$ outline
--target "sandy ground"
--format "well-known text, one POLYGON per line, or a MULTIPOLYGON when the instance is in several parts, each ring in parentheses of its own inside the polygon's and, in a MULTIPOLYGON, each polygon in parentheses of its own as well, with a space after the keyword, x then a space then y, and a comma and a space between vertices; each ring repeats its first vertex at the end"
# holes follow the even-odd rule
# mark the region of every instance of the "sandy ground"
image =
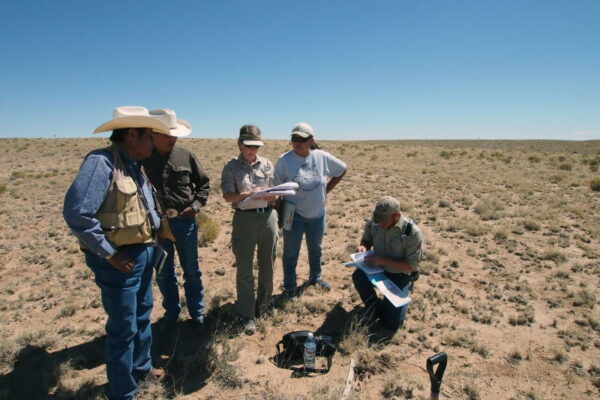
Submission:
MULTIPOLYGON (((599 178, 600 142, 465 141, 323 142, 323 148, 349 163, 348 174, 328 198, 328 226, 324 242, 323 276, 333 287, 329 293, 308 287, 296 303, 281 303, 281 241, 278 251, 275 279, 275 310, 258 321, 258 332, 252 336, 243 335, 235 322, 235 266, 229 244, 232 211, 219 192, 220 171, 228 159, 237 155, 235 140, 185 139, 179 142, 196 153, 211 177, 212 192, 204 212, 210 219, 204 231, 212 241, 199 250, 206 291, 210 334, 200 338, 186 320, 185 311, 175 331, 161 336, 155 323, 154 363, 170 372, 166 385, 143 384, 138 399, 338 399, 344 389, 350 359, 358 363, 351 393, 354 399, 403 398, 429 399, 429 380, 424 366, 427 358, 444 350, 449 358, 440 398, 465 399, 598 399, 600 384, 600 315, 598 308, 600 269, 600 192, 592 190, 589 182, 599 178), (352 286, 349 269, 342 265, 359 241, 363 225, 377 199, 386 193, 401 199, 403 212, 418 223, 426 239, 422 274, 411 296, 413 300, 405 326, 394 335, 377 326, 361 325, 362 306, 352 286), (274 365, 275 346, 285 332, 308 329, 333 336, 338 348, 330 373, 300 376, 274 365)), ((105 316, 92 275, 61 217, 63 196, 87 151, 106 145, 106 139, 0 139, 0 375, 0 398, 21 399, 49 398, 62 399, 103 398, 106 383, 103 350, 105 316)), ((269 141, 261 153, 273 161, 290 146, 285 141, 269 141)), ((307 278, 308 270, 304 247, 298 269, 299 286, 307 278)), ((155 286, 154 322, 161 318, 160 294, 155 286)))

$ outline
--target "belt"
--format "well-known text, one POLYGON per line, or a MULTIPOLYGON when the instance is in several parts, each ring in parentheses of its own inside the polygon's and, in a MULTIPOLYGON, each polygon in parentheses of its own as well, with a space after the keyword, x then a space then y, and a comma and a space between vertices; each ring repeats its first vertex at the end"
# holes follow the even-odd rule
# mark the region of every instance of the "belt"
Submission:
POLYGON ((264 213, 268 212, 273 208, 271 207, 262 207, 264 208, 246 209, 244 210, 240 209, 236 209, 237 212, 249 212, 260 213, 264 213))

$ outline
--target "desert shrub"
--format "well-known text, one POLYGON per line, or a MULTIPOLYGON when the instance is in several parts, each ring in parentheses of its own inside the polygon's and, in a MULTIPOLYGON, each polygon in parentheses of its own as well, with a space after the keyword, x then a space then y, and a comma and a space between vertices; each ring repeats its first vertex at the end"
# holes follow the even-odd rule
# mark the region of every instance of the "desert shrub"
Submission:
POLYGON ((358 351, 355 370, 360 380, 366 378, 383 373, 395 366, 394 357, 387 353, 383 352, 378 352, 375 348, 367 347, 358 351))
POLYGON ((413 387, 409 385, 406 388, 402 386, 401 380, 396 377, 394 377, 385 381, 381 394, 384 399, 397 398, 410 399, 414 399, 413 387))
POLYGON ((468 383, 464 385, 463 390, 464 394, 465 394, 467 399, 470 400, 479 400, 480 398, 479 392, 478 389, 472 384, 468 383))
POLYGON ((216 221, 203 212, 199 212, 196 217, 196 220, 199 226, 199 245, 203 247, 207 246, 213 243, 219 235, 221 227, 216 221))
POLYGON ((515 364, 519 363, 523 358, 521 354, 518 350, 514 350, 509 354, 508 359, 510 363, 515 364))
POLYGON ((528 157, 528 160, 533 163, 539 163, 541 161, 539 157, 535 156, 532 156, 528 157))
POLYGON ((500 228, 494 232, 494 240, 503 241, 501 240, 506 240, 508 237, 509 232, 508 231, 505 227, 502 227, 500 228))
POLYGON ((548 250, 540 257, 544 260, 551 260, 555 262, 557 264, 561 264, 567 261, 569 259, 566 255, 555 250, 548 250))
MULTIPOLYGON (((600 191, 600 178, 593 178, 590 182, 590 187, 592 191, 600 191)), ((0 191, 1 193, 1 189, 0 191)))
POLYGON ((357 316, 351 320, 351 322, 343 339, 338 346, 340 351, 344 355, 348 355, 361 349, 369 346, 369 326, 365 323, 357 316))
POLYGON ((227 340, 227 334, 223 333, 212 340, 207 347, 207 358, 209 361, 209 368, 212 372, 213 377, 220 388, 227 389, 238 388, 243 386, 243 378, 238 367, 230 363, 238 359, 241 346, 239 343, 233 343, 227 340))
POLYGON ((564 178, 564 176, 562 175, 554 175, 550 176, 550 182, 556 184, 560 183, 564 178))
POLYGON ((532 219, 527 219, 522 222, 523 226, 526 230, 533 231, 538 231, 540 228, 540 224, 536 221, 532 219))
POLYGON ((1 194, 6 191, 6 185, 4 184, 0 184, 0 194, 1 194))
POLYGON ((582 289, 584 290, 579 291, 576 296, 573 302, 574 307, 575 306, 579 306, 586 307, 591 309, 594 308, 596 302, 596 298, 594 294, 590 291, 586 289, 582 289))
POLYGON ((445 158, 443 159, 448 159, 454 155, 454 153, 449 151, 443 151, 441 152, 440 153, 440 157, 445 158))
POLYGON ((485 199, 477 204, 474 208, 475 213, 479 215, 482 220, 497 220, 503 216, 504 206, 498 199, 485 199))
POLYGON ((466 233, 474 237, 483 235, 487 232, 487 228, 483 225, 479 224, 475 222, 470 222, 466 224, 465 229, 466 233))
POLYGON ((564 164, 560 164, 559 167, 560 170, 571 171, 572 169, 572 165, 568 163, 562 163, 564 164))
POLYGON ((528 325, 534 322, 535 318, 535 313, 533 307, 528 306, 521 309, 518 314, 509 317, 509 323, 514 326, 521 325, 528 325))

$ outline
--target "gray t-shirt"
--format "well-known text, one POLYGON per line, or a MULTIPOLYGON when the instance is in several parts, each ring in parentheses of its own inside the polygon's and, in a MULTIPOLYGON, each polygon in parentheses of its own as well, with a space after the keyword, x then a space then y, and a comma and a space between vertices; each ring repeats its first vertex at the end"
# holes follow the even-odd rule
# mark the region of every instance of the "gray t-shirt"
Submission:
POLYGON ((295 212, 306 218, 318 218, 324 215, 325 211, 326 189, 328 181, 331 177, 338 177, 342 175, 346 169, 346 164, 326 151, 320 150, 311 150, 307 157, 300 157, 292 150, 280 156, 275 165, 274 185, 292 181, 298 183, 299 189, 296 195, 292 196, 286 196, 284 200, 295 205, 295 212))

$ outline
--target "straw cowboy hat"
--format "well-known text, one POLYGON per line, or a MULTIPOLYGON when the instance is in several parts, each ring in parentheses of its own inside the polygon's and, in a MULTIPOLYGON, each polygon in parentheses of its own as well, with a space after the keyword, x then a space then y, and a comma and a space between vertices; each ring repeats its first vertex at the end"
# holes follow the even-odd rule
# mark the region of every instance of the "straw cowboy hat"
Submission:
POLYGON ((93 133, 97 133, 124 128, 151 128, 154 132, 167 135, 171 135, 171 131, 168 125, 159 119, 153 118, 145 107, 135 106, 122 106, 114 109, 113 112, 113 119, 98 126, 93 133))
POLYGON ((188 136, 191 132, 191 125, 186 121, 182 119, 177 119, 176 114, 173 110, 169 109, 156 109, 149 112, 150 116, 166 124, 170 129, 170 135, 176 137, 183 137, 188 136))

